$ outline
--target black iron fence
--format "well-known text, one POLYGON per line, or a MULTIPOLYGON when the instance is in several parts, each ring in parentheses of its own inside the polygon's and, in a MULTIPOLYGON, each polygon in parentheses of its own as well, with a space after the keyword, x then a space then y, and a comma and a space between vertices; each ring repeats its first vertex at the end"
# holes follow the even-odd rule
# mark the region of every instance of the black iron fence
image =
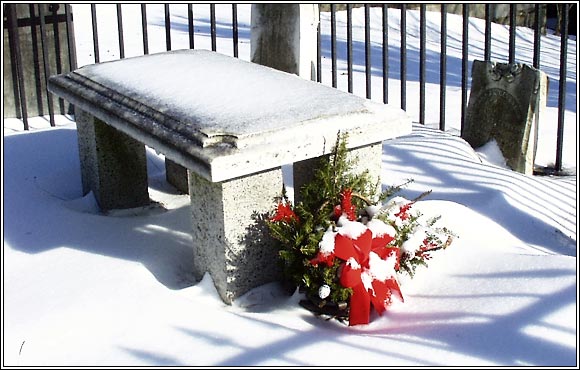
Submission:
MULTIPOLYGON (((41 116, 47 113, 54 127, 54 114, 71 114, 71 109, 60 98, 55 112, 55 102, 46 89, 46 80, 48 76, 75 69, 77 65, 72 9, 70 4, 17 4, 4 4, 4 28, 9 47, 4 51, 5 69, 8 63, 10 72, 4 72, 4 113, 13 111, 13 117, 22 118, 24 129, 28 131, 28 117, 37 115, 41 116), (32 79, 33 83, 27 83, 26 79, 32 79)), ((403 110, 407 110, 407 33, 406 21, 408 4, 396 4, 395 8, 387 4, 364 4, 364 58, 366 97, 370 99, 372 95, 371 85, 370 8, 379 6, 382 11, 382 101, 389 104, 389 47, 388 18, 389 12, 400 12, 400 44, 399 55, 400 105, 403 110)), ((558 92, 558 121, 555 166, 556 173, 562 170, 562 153, 566 91, 569 16, 572 4, 559 4, 560 57, 558 92)), ((448 4, 440 4, 439 9, 441 15, 439 68, 439 129, 446 131, 447 44, 447 24, 448 4)), ((467 108, 469 71, 468 67, 470 6, 476 5, 462 4, 462 15, 461 120, 461 130, 463 131, 467 108)), ((427 4, 419 4, 420 39, 419 56, 419 123, 425 124, 426 97, 425 93, 426 73, 426 14, 427 4)), ((545 27, 546 4, 534 4, 534 18, 531 26, 534 32, 533 67, 540 68, 541 36, 545 27)), ((347 91, 353 93, 353 58, 352 15, 353 7, 362 5, 346 4, 347 35, 346 39, 347 91)), ((337 4, 326 5, 330 14, 330 31, 331 86, 337 87, 337 41, 336 22, 337 4)), ((514 63, 516 54, 516 18, 518 3, 509 5, 509 47, 508 62, 514 63)), ((100 63, 99 21, 95 4, 90 4, 94 63, 100 63)), ((485 41, 484 60, 491 60, 492 22, 492 11, 495 4, 485 4, 485 41)), ((143 54, 148 54, 150 49, 147 12, 148 4, 140 4, 140 11, 143 54)), ((239 36, 237 4, 231 4, 231 28, 233 56, 238 57, 239 36)), ((123 12, 120 3, 116 7, 119 58, 125 58, 123 12)), ((169 4, 164 4, 165 50, 172 50, 172 24, 169 4)), ((217 51, 216 13, 215 4, 204 4, 209 10, 211 49, 217 51)), ((195 48, 195 28, 192 4, 187 4, 187 31, 189 39, 189 48, 195 48)), ((322 61, 321 33, 319 24, 317 81, 322 82, 323 71, 322 61)))

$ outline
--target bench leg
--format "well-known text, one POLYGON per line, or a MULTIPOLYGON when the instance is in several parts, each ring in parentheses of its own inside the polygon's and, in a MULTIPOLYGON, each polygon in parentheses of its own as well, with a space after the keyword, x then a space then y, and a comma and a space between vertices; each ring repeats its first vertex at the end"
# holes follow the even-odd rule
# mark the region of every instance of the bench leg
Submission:
POLYGON ((283 181, 281 167, 275 169, 214 184, 189 170, 189 186, 193 226, 194 273, 199 281, 205 273, 209 272, 222 299, 228 304, 253 288, 280 279, 281 274, 278 262, 278 252, 268 233, 265 215, 273 211, 276 205, 275 198, 281 195, 283 181))
POLYGON ((165 159, 166 179, 169 184, 173 185, 177 190, 184 194, 188 194, 189 193, 187 169, 186 168, 167 158, 165 159))
MULTIPOLYGON (((358 158, 353 173, 360 173, 368 169, 372 181, 376 181, 380 180, 381 167, 382 163, 382 142, 356 148, 349 150, 348 158, 358 158)), ((297 204, 301 201, 300 196, 300 191, 301 187, 312 180, 316 169, 319 164, 320 157, 293 163, 294 204, 297 204)), ((380 182, 378 191, 380 191, 380 182)))
POLYGON ((110 126, 77 107, 75 114, 77 127, 83 189, 84 195, 92 191, 101 209, 105 210, 133 208, 148 205, 150 201, 148 191, 146 157, 145 146, 127 135, 110 126))

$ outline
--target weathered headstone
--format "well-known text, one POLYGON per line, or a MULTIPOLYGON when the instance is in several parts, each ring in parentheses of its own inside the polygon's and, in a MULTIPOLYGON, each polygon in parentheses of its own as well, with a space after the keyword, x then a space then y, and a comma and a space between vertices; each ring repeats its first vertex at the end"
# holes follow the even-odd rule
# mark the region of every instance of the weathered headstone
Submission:
POLYGON ((541 116, 545 109, 548 80, 546 74, 528 65, 517 63, 507 63, 487 62, 475 60, 473 64, 472 73, 472 84, 465 125, 461 136, 474 148, 479 148, 492 140, 496 141, 509 167, 515 171, 527 174, 533 174, 538 125, 541 116))
MULTIPOLYGON (((10 4, 5 6, 11 6, 15 7, 17 22, 17 36, 5 28, 4 37, 3 61, 4 65, 3 76, 3 118, 21 117, 19 96, 15 65, 13 59, 15 60, 14 49, 10 47, 11 42, 10 38, 14 38, 13 42, 18 42, 22 73, 23 88, 27 105, 27 116, 40 116, 49 114, 43 56, 43 38, 40 27, 39 7, 43 7, 45 14, 45 30, 44 39, 47 54, 46 63, 50 74, 56 74, 71 70, 69 54, 65 8, 64 4, 10 4)), ((60 108, 60 113, 68 113, 71 104, 60 104, 55 100, 53 104, 56 112, 60 108)))

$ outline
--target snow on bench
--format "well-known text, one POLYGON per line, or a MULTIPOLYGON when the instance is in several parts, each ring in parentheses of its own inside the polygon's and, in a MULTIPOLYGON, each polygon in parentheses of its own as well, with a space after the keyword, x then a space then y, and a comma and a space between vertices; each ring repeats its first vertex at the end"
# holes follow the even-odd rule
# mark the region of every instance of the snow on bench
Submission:
POLYGON ((208 271, 223 300, 228 303, 253 288, 278 279, 277 253, 266 233, 267 229, 259 217, 275 209, 274 198, 282 194, 282 165, 293 164, 295 190, 310 179, 318 157, 329 154, 339 133, 348 133, 348 145, 352 155, 358 156, 366 169, 378 179, 381 167, 382 141, 410 133, 412 123, 404 111, 368 100, 270 68, 206 50, 177 50, 85 66, 69 73, 53 76, 49 80, 49 90, 75 105, 84 193, 92 191, 103 210, 139 207, 149 204, 145 145, 166 156, 168 172, 181 168, 187 176, 193 220, 194 273, 199 280, 208 271))

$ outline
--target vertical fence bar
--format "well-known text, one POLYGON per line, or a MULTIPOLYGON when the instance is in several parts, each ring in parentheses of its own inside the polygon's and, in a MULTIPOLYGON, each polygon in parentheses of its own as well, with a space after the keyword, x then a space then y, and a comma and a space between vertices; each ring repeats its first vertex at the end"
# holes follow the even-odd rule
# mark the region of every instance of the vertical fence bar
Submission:
POLYGON ((420 95, 419 118, 419 124, 425 124, 425 112, 426 108, 425 99, 426 66, 426 4, 421 4, 420 7, 420 59, 419 63, 420 69, 420 95))
POLYGON ((445 122, 446 90, 446 66, 447 30, 447 4, 441 4, 441 20, 440 43, 441 48, 440 55, 440 100, 439 123, 439 128, 441 131, 445 131, 445 122))
POLYGON ((512 3, 510 6, 510 12, 509 17, 510 21, 509 28, 509 63, 515 63, 515 50, 516 44, 515 46, 516 30, 516 16, 517 4, 512 3))
POLYGON ((187 3, 188 23, 188 29, 189 47, 190 49, 194 49, 194 28, 193 11, 193 7, 191 3, 187 3))
POLYGON ((120 59, 123 59, 125 56, 124 45, 123 28, 122 13, 121 4, 116 4, 117 18, 118 31, 119 51, 120 55, 120 59))
POLYGON ((66 24, 69 59, 69 64, 71 71, 77 69, 77 60, 75 38, 73 22, 72 9, 70 4, 66 4, 65 7, 66 24))
POLYGON ((171 28, 170 11, 169 4, 164 4, 164 19, 166 42, 166 50, 169 51, 171 50, 171 28))
POLYGON ((540 51, 541 29, 540 23, 543 16, 542 12, 543 6, 540 4, 536 4, 535 7, 534 31, 534 46, 533 63, 533 67, 539 69, 540 65, 540 51))
POLYGON ((16 112, 18 118, 20 112, 24 127, 24 130, 29 130, 28 117, 22 65, 22 61, 18 28, 17 19, 16 4, 8 4, 5 6, 9 9, 8 20, 9 40, 10 46, 13 81, 16 112))
POLYGON ((147 17, 146 8, 146 4, 141 4, 141 21, 143 40, 143 49, 144 55, 145 55, 149 54, 148 41, 147 17))
POLYGON ((560 25, 561 37, 559 88, 558 99, 558 121, 557 136, 556 155, 555 168, 556 172, 561 172, 563 167, 562 158, 564 127, 564 115, 566 107, 566 90, 567 68, 568 31, 568 27, 569 19, 568 21, 569 4, 561 4, 562 8, 561 15, 561 21, 560 25))
MULTIPOLYGON (((321 53, 322 46, 321 45, 321 26, 320 22, 318 22, 317 27, 317 45, 316 47, 317 51, 316 66, 316 76, 311 75, 311 79, 315 80, 319 83, 323 82, 322 81, 322 67, 321 62, 322 58, 321 53)), ((318 19, 320 19, 320 9, 318 6, 318 19)))
POLYGON ((15 37, 15 32, 17 25, 17 20, 14 19, 12 10, 11 8, 17 5, 7 4, 4 9, 6 10, 9 46, 7 50, 10 56, 10 61, 12 81, 12 87, 14 99, 16 118, 22 118, 22 114, 20 98, 19 83, 19 75, 17 65, 16 51, 14 46, 15 42, 19 44, 18 38, 15 37))
POLYGON ((485 23, 484 56, 484 60, 486 61, 490 61, 491 59, 491 16, 492 4, 487 3, 486 5, 485 3, 485 23))
POLYGON ((353 92, 353 79, 352 56, 353 58, 352 51, 352 4, 347 4, 347 72, 348 92, 351 93, 353 92))
POLYGON ((58 74, 62 73, 62 66, 61 53, 59 25, 57 12, 58 8, 58 4, 52 4, 48 6, 51 13, 53 21, 53 29, 55 44, 55 48, 56 68, 58 74))
POLYGON ((35 4, 29 4, 29 10, 31 22, 30 27, 32 40, 34 76, 35 82, 36 97, 36 101, 39 117, 44 115, 43 103, 42 98, 42 88, 40 70, 40 63, 38 45, 38 39, 36 27, 36 23, 35 4))
MULTIPOLYGON (((50 75, 50 66, 48 60, 49 55, 46 37, 46 30, 45 19, 44 4, 39 4, 40 25, 42 49, 44 69, 45 86, 48 86, 48 78, 50 75)), ((51 126, 55 126, 54 117, 54 112, 53 105, 52 94, 46 89, 47 98, 48 102, 49 118, 51 126)))
POLYGON ((238 29, 237 8, 237 4, 232 4, 232 25, 233 47, 233 56, 237 58, 238 56, 238 29))
POLYGON ((332 83, 332 87, 337 88, 337 66, 336 43, 336 7, 335 3, 330 5, 331 19, 331 61, 332 83))
POLYGON ((400 33, 401 37, 400 64, 400 78, 401 84, 400 88, 401 94, 401 109, 406 111, 406 57, 407 59, 406 52, 406 4, 401 4, 400 33))
MULTIPOLYGON (((60 41, 59 26, 57 10, 58 10, 59 6, 58 4, 50 4, 49 9, 51 12, 53 23, 53 30, 55 51, 56 69, 57 74, 62 74, 62 69, 61 48, 60 41)), ((60 114, 65 114, 64 103, 64 99, 59 97, 58 99, 60 114)))
MULTIPOLYGON (((72 15, 72 9, 70 4, 65 4, 66 27, 67 33, 68 54, 70 71, 77 69, 77 64, 76 47, 74 33, 74 29, 72 15)), ((74 110, 74 106, 70 103, 68 114, 73 115, 75 114, 74 110)))
POLYGON ((216 51, 217 50, 216 29, 216 19, 215 8, 215 4, 210 4, 210 21, 211 45, 212 51, 216 51))
POLYGON ((100 61, 99 52, 98 31, 97 18, 96 11, 96 7, 95 3, 90 5, 91 11, 92 30, 93 36, 93 41, 94 59, 95 63, 99 63, 100 61))
POLYGON ((382 44, 383 48, 382 53, 382 59, 383 81, 383 103, 386 104, 388 103, 388 49, 388 5, 384 4, 382 6, 382 31, 383 37, 382 44))
POLYGON ((371 100, 371 51, 370 28, 370 8, 369 4, 365 4, 364 7, 365 31, 365 70, 366 92, 366 98, 371 100))
POLYGON ((463 135, 465 126, 467 106, 467 93, 468 71, 468 37, 469 15, 469 5, 464 2, 462 12, 463 19, 462 44, 462 81, 461 85, 462 89, 462 95, 461 118, 461 135, 463 135))

